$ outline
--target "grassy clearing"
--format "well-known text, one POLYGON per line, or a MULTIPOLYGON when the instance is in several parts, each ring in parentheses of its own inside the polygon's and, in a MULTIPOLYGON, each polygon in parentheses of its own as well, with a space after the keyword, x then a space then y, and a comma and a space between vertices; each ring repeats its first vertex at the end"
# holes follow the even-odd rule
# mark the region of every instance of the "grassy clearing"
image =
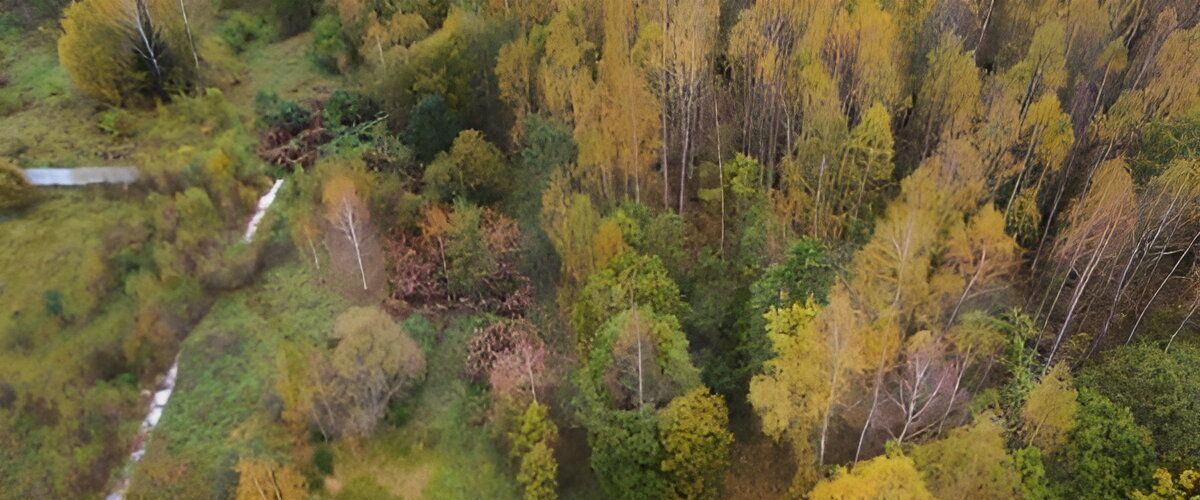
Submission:
POLYGON ((241 56, 243 68, 242 82, 232 88, 229 93, 230 100, 244 109, 253 109, 253 98, 258 91, 274 92, 283 97, 301 101, 330 93, 334 89, 345 85, 344 77, 331 75, 317 68, 307 54, 312 44, 312 33, 305 33, 269 45, 252 47, 241 56))
POLYGON ((302 265, 296 262, 266 271, 256 285, 223 296, 185 341, 181 349, 177 387, 144 459, 137 467, 129 498, 192 498, 225 497, 237 483, 232 469, 241 456, 282 458, 288 454, 289 443, 283 429, 273 423, 272 415, 280 409, 273 395, 276 352, 288 342, 310 342, 325 338, 337 314, 346 307, 342 299, 328 290, 302 265))
MULTIPOLYGON (((103 241, 110 232, 131 225, 148 215, 146 206, 138 196, 107 188, 74 190, 45 190, 45 199, 26 212, 0 219, 0 303, 0 340, 15 342, 10 333, 41 324, 53 323, 59 319, 48 314, 45 307, 47 294, 56 292, 62 296, 63 316, 86 320, 87 313, 100 301, 105 290, 90 290, 88 273, 96 271, 92 260, 102 251, 103 241)), ((36 332, 38 342, 52 338, 52 332, 38 328, 36 332)))
POLYGON ((495 438, 487 427, 481 425, 487 409, 487 395, 483 390, 468 383, 462 377, 467 342, 472 332, 483 321, 478 315, 450 318, 445 328, 437 328, 418 316, 405 321, 406 328, 429 347, 427 379, 422 388, 403 408, 412 412, 399 419, 405 422, 397 428, 389 429, 362 443, 341 443, 335 448, 336 464, 333 480, 327 483, 335 498, 358 498, 377 487, 396 498, 464 499, 487 498, 492 499, 517 498, 518 492, 505 457, 497 447, 495 438))
POLYGON ((21 214, 0 219, 0 393, 38 395, 0 404, 0 421, 16 431, 13 435, 0 436, 0 482, 10 494, 35 493, 52 484, 59 488, 100 487, 105 482, 109 465, 118 461, 124 450, 111 444, 127 442, 137 428, 138 390, 135 378, 127 372, 122 343, 133 328, 133 301, 118 289, 97 289, 99 275, 107 272, 97 259, 101 257, 106 238, 147 215, 145 205, 121 192, 104 189, 48 191, 40 204, 21 214), (80 431, 84 420, 89 421, 86 434, 80 431))
POLYGON ((65 166, 118 162, 131 151, 96 127, 97 103, 73 94, 67 73, 58 65, 55 30, 44 27, 36 31, 26 32, 11 31, 0 35, 0 78, 8 83, 0 86, 0 155, 15 159, 24 166, 60 165, 65 166))
MULTIPOLYGON (((291 461, 288 435, 273 419, 279 408, 273 392, 277 352, 292 343, 321 342, 331 329, 334 318, 347 306, 301 263, 294 262, 266 271, 254 286, 223 296, 182 345, 178 386, 143 461, 136 470, 129 498, 196 498, 225 495, 237 483, 233 468, 242 456, 267 457, 283 462, 291 461)), ((335 470, 320 495, 331 498, 377 498, 380 491, 398 498, 515 498, 518 493, 505 459, 489 430, 480 424, 487 410, 487 394, 464 381, 461 375, 467 339, 482 319, 476 316, 456 317, 443 329, 416 315, 404 324, 428 351, 429 373, 421 389, 389 418, 398 426, 386 425, 367 441, 335 443, 335 470)))

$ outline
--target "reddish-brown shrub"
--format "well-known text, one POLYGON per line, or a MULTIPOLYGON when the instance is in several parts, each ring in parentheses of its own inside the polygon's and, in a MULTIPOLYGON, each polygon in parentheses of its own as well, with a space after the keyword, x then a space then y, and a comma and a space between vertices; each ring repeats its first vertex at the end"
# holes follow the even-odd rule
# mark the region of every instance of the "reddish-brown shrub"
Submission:
POLYGON ((393 310, 403 311, 411 308, 440 309, 459 307, 491 312, 510 317, 519 317, 533 302, 531 282, 518 270, 521 232, 514 220, 487 208, 482 209, 480 231, 496 266, 480 279, 479 286, 469 294, 455 294, 450 290, 448 277, 455 264, 446 247, 446 211, 440 208, 427 211, 421 234, 402 234, 391 237, 384 243, 389 265, 390 296, 388 303, 393 310))
POLYGON ((319 150, 320 146, 330 141, 332 137, 322 123, 321 102, 315 102, 310 105, 315 108, 310 120, 304 128, 294 132, 283 126, 277 126, 271 127, 264 132, 260 138, 257 153, 264 161, 276 165, 309 167, 313 165, 319 156, 319 150))
POLYGON ((497 396, 507 397, 532 396, 537 393, 538 388, 544 386, 548 354, 547 346, 538 335, 534 325, 523 319, 495 321, 484 327, 477 329, 469 343, 464 371, 466 376, 478 382, 486 381, 497 396))

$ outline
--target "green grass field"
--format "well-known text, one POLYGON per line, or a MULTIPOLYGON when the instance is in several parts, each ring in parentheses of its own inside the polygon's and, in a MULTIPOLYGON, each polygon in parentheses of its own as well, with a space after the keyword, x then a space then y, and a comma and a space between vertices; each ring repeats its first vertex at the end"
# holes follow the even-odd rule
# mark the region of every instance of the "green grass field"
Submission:
POLYGON ((229 477, 240 456, 281 457, 287 453, 288 443, 281 427, 273 423, 271 414, 278 411, 278 402, 272 399, 276 354, 286 343, 322 340, 331 328, 334 317, 346 306, 341 298, 320 285, 301 264, 289 264, 266 271, 253 286, 222 296, 186 339, 181 348, 177 386, 159 427, 155 430, 146 456, 136 470, 129 498, 206 498, 236 485, 236 476, 229 477))
POLYGON ((34 484, 11 483, 7 480, 47 478, 54 482, 100 486, 107 480, 106 464, 118 461, 124 450, 115 443, 127 443, 137 427, 139 409, 137 380, 128 374, 122 344, 133 327, 133 301, 118 290, 102 286, 109 271, 100 260, 106 240, 125 230, 145 215, 145 205, 117 190, 48 190, 42 202, 26 212, 0 221, 0 329, 0 381, 18 394, 40 394, 40 399, 19 403, 31 407, 40 407, 42 418, 15 422, 22 434, 0 437, 0 479, 14 491, 38 491, 34 484), (94 419, 91 429, 103 431, 79 436, 75 424, 83 419, 94 419), (66 442, 83 443, 77 450, 66 442))

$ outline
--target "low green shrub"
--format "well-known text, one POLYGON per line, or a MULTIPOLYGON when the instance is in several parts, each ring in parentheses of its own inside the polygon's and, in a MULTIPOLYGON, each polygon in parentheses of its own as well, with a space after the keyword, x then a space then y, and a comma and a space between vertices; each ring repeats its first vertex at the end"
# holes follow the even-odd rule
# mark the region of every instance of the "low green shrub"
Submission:
POLYGON ((24 174, 15 164, 8 160, 0 158, 0 212, 20 210, 33 204, 38 197, 34 187, 30 184, 24 174))
POLYGON ((295 133, 307 127, 311 120, 312 116, 310 112, 295 101, 283 99, 273 92, 260 91, 255 98, 255 110, 262 125, 267 128, 281 128, 291 133, 295 133))
POLYGON ((127 138, 133 135, 136 125, 136 121, 132 114, 121 108, 113 107, 101 112, 96 115, 97 123, 97 128, 115 138, 127 138))
POLYGON ((334 472, 334 455, 331 448, 326 443, 321 443, 315 447, 313 458, 313 463, 318 471, 325 475, 332 475, 334 472))
POLYGON ((368 96, 358 92, 339 89, 332 93, 326 103, 323 112, 323 124, 327 127, 335 130, 352 128, 379 119, 381 112, 378 103, 368 96))
POLYGON ((333 73, 339 73, 349 68, 353 48, 344 35, 340 21, 336 16, 324 15, 317 18, 312 24, 313 43, 310 49, 310 56, 319 67, 333 73))
POLYGON ((273 29, 265 18, 240 11, 233 11, 226 20, 219 25, 216 31, 221 40, 235 53, 242 53, 256 43, 269 41, 274 38, 273 29))

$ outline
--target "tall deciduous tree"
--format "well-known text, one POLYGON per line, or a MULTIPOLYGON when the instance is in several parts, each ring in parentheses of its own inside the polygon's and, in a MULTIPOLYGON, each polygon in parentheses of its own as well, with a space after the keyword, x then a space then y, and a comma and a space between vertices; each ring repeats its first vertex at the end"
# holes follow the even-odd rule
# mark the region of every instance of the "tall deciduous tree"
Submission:
POLYGON ((967 131, 970 121, 974 116, 981 89, 979 71, 975 66, 973 55, 965 50, 961 40, 951 33, 943 34, 937 45, 927 56, 928 69, 919 89, 915 111, 920 125, 921 157, 928 155, 939 138, 951 138, 967 131))
MULTIPOLYGON (((335 252, 335 263, 350 260, 357 269, 364 292, 368 289, 367 266, 364 262, 364 251, 368 241, 373 237, 369 226, 370 214, 354 181, 349 177, 340 175, 326 181, 322 189, 321 198, 326 219, 330 227, 337 233, 334 248, 345 249, 341 252, 335 252)), ((346 273, 344 264, 339 272, 346 273)))
POLYGON ((512 445, 511 454, 519 463, 517 477, 518 482, 522 485, 525 500, 552 500, 557 498, 557 478, 558 464, 552 453, 558 438, 558 428, 549 416, 549 407, 535 402, 530 404, 518 420, 516 429, 508 434, 512 445))
POLYGON ((699 387, 672 400, 659 414, 659 434, 665 455, 661 467, 667 479, 670 497, 691 499, 715 498, 719 492, 721 475, 729 465, 728 453, 734 437, 728 430, 728 412, 723 396, 711 394, 707 388, 699 387))
POLYGON ((831 354, 818 329, 815 319, 820 310, 810 299, 806 304, 797 303, 782 309, 773 309, 766 314, 768 334, 777 357, 764 363, 764 374, 755 376, 751 381, 748 400, 760 416, 764 433, 777 440, 786 439, 800 463, 793 485, 802 489, 809 487, 816 479, 816 464, 812 442, 815 433, 821 426, 824 412, 828 411, 826 396, 833 393, 831 378, 825 371, 830 364, 831 354))
POLYGON ((842 470, 833 478, 821 482, 809 492, 808 497, 814 500, 865 500, 875 498, 887 498, 908 500, 933 499, 911 457, 901 456, 881 456, 858 464, 848 471, 842 470))
MULTIPOLYGON (((189 29, 179 8, 186 5, 174 0, 89 0, 70 4, 64 12, 62 23, 63 34, 58 43, 60 61, 75 85, 88 96, 110 104, 125 105, 168 97, 172 94, 190 88, 198 76, 198 56, 191 57, 195 47, 189 40, 189 29)), ((200 7, 193 4, 193 14, 200 7)))
POLYGON ((1075 420, 1078 409, 1077 394, 1069 368, 1061 362, 1043 376, 1041 380, 1027 396, 1021 409, 1022 430, 1027 443, 1048 451, 1054 451, 1061 447, 1076 424, 1075 420))
POLYGON ((381 309, 355 306, 338 316, 331 337, 335 345, 332 351, 317 358, 313 372, 315 393, 314 414, 321 430, 328 437, 348 435, 363 436, 370 434, 384 415, 390 402, 420 381, 425 374, 425 360, 423 352, 413 339, 381 309))

